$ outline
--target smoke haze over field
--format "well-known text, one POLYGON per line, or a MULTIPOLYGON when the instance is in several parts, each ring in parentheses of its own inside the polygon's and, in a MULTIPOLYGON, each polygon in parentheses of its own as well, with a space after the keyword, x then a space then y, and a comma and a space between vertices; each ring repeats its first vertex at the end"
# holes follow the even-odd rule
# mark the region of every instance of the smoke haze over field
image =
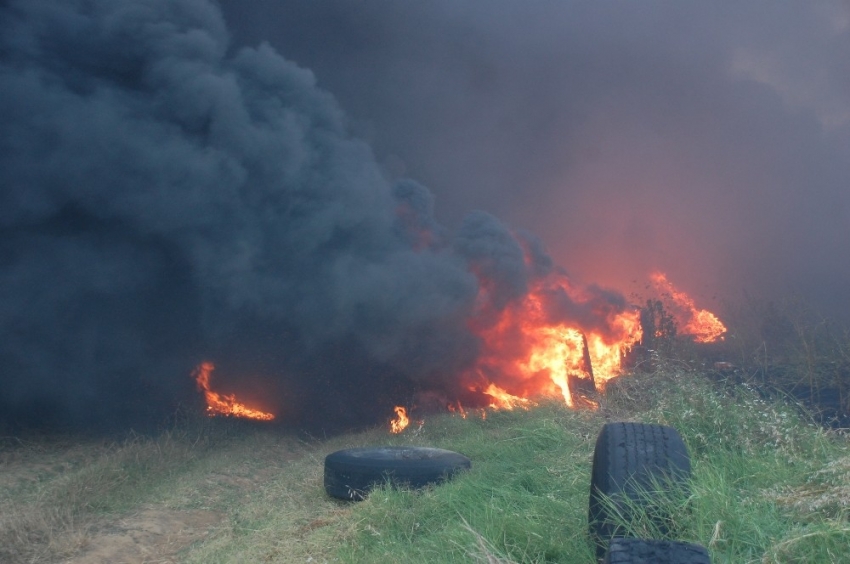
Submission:
MULTIPOLYGON (((473 364, 481 344, 467 324, 481 307, 481 279, 494 312, 562 265, 579 278, 628 292, 652 270, 662 268, 690 292, 778 294, 794 291, 848 315, 850 215, 850 62, 850 13, 844 4, 790 7, 754 4, 709 5, 478 1, 413 3, 365 2, 154 0, 9 0, 0 8, 0 423, 127 424, 156 417, 197 396, 189 374, 202 359, 216 361, 215 378, 245 398, 307 425, 329 412, 341 426, 375 419, 384 407, 423 389, 452 393, 453 376, 473 364)), ((588 285, 586 304, 557 294, 558 314, 591 328, 605 321, 596 312, 629 308, 621 293, 588 285)))
POLYGON ((438 218, 452 227, 471 209, 486 209, 510 225, 532 229, 545 242, 556 261, 580 278, 629 290, 657 267, 695 295, 740 300, 743 291, 765 298, 798 293, 825 311, 850 315, 850 124, 850 6, 845 2, 589 2, 485 0, 385 1, 223 0, 224 14, 238 43, 270 42, 289 58, 315 71, 319 84, 333 93, 389 171, 415 177, 435 193, 438 218))

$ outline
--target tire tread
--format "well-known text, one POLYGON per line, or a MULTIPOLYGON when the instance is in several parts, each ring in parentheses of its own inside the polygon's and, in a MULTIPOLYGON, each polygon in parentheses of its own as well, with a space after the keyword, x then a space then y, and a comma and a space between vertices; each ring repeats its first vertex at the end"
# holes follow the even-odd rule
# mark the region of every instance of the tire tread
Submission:
POLYGON ((683 542, 662 540, 652 540, 629 538, 615 538, 611 542, 604 560, 604 564, 710 564, 710 557, 708 551, 701 545, 683 542))
MULTIPOLYGON (((599 558, 603 557, 609 539, 623 533, 617 528, 602 501, 603 496, 615 498, 622 495, 623 501, 639 501, 641 491, 648 492, 653 486, 653 481, 667 481, 667 488, 679 488, 686 491, 691 469, 687 448, 678 432, 673 427, 639 423, 618 422, 606 424, 598 436, 594 453, 589 506, 589 527, 591 536, 597 544, 597 554, 599 558)), ((629 519, 625 503, 619 503, 619 511, 629 519)))
POLYGON ((382 484, 388 484, 394 487, 405 487, 416 489, 441 483, 451 478, 458 472, 471 467, 471 461, 461 454, 447 450, 422 447, 368 447, 336 451, 326 456, 324 467, 324 487, 329 496, 345 500, 363 500, 373 488, 382 484))

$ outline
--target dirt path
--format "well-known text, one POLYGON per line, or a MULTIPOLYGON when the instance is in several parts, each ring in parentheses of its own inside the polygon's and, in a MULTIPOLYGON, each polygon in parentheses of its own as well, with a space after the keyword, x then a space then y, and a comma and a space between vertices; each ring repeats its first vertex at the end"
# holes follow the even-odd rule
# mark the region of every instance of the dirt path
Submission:
POLYGON ((150 507, 108 524, 104 523, 91 528, 81 552, 77 556, 63 561, 66 564, 172 564, 180 561, 177 557, 180 552, 214 532, 224 519, 225 513, 207 510, 170 510, 150 507))

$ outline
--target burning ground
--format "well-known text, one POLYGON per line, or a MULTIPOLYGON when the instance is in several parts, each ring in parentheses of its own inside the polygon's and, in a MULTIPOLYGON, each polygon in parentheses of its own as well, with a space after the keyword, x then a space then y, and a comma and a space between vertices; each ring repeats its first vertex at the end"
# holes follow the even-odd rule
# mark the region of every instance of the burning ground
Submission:
POLYGON ((312 73, 285 59, 267 44, 235 49, 217 6, 204 0, 11 1, 0 6, 0 292, 0 411, 3 424, 123 428, 160 422, 181 405, 209 400, 246 406, 290 424, 336 428, 383 420, 397 404, 487 406, 500 394, 525 397, 560 395, 571 406, 583 385, 570 389, 569 377, 603 386, 640 335, 639 312, 616 290, 573 284, 533 234, 510 228, 487 212, 472 212, 451 231, 435 221, 431 192, 413 180, 390 180, 366 143, 352 136, 338 103, 318 86, 312 73))

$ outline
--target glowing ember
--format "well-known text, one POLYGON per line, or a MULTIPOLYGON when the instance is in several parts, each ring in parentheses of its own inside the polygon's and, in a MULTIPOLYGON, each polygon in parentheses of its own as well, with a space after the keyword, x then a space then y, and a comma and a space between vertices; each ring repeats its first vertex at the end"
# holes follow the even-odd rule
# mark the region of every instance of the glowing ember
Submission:
POLYGON ((401 433, 404 429, 408 427, 410 421, 405 408, 401 406, 396 406, 394 410, 396 414, 396 418, 390 421, 390 432, 396 434, 401 433))
POLYGON ((211 374, 215 367, 212 362, 202 362, 195 370, 193 374, 199 389, 204 392, 207 408, 207 414, 211 417, 219 415, 267 421, 273 420, 275 416, 270 413, 252 409, 236 401, 235 395, 222 395, 210 389, 210 380, 211 374))
POLYGON ((660 272, 656 272, 651 275, 652 281, 660 291, 669 296, 673 303, 672 311, 680 328, 681 333, 693 336, 695 341, 701 343, 710 343, 721 339, 727 330, 723 323, 712 313, 703 309, 697 309, 693 300, 685 293, 677 290, 667 278, 665 274, 660 272))

